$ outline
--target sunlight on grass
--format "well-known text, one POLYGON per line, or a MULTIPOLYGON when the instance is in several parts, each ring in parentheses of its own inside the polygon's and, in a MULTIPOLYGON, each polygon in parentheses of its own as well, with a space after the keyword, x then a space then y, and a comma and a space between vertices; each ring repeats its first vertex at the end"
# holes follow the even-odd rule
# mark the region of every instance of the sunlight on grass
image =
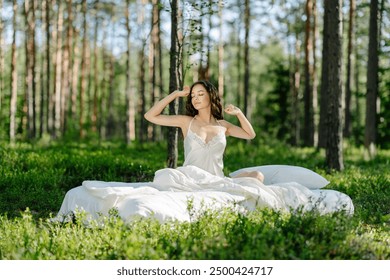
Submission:
POLYGON ((271 164, 286 164, 307 167, 326 177, 331 182, 326 188, 338 190, 347 194, 353 199, 356 211, 352 218, 339 214, 320 216, 314 213, 298 214, 284 214, 265 209, 244 215, 230 209, 217 213, 206 210, 201 213, 196 213, 191 223, 168 222, 161 224, 151 219, 142 219, 126 223, 119 219, 113 210, 110 217, 102 217, 101 221, 86 225, 81 214, 69 223, 49 223, 49 217, 58 211, 66 191, 81 184, 83 180, 89 179, 109 181, 139 182, 152 180, 155 171, 165 167, 166 153, 166 143, 136 143, 129 146, 117 143, 103 143, 99 145, 81 144, 63 144, 39 145, 19 144, 14 147, 3 145, 0 152, 0 259, 7 259, 390 259, 390 181, 389 166, 390 152, 379 150, 377 158, 372 161, 365 161, 359 148, 349 147, 345 152, 345 171, 327 173, 324 164, 324 151, 311 148, 295 148, 276 143, 267 145, 257 142, 231 141, 225 153, 225 173, 244 167, 271 164))

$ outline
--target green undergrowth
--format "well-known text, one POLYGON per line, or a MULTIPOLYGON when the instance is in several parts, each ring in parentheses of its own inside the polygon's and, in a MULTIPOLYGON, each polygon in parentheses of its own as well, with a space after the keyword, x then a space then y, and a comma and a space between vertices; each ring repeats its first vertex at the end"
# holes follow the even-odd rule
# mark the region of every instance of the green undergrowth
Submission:
MULTIPOLYGON (((241 141, 231 141, 224 155, 226 174, 243 167, 271 164, 285 164, 302 166, 314 170, 328 179, 330 183, 326 188, 338 190, 349 195, 354 202, 355 214, 351 217, 340 213, 321 216, 315 213, 304 213, 285 214, 265 209, 246 214, 238 213, 230 209, 216 213, 208 210, 196 214, 192 222, 167 222, 162 224, 152 219, 140 219, 125 223, 113 211, 111 217, 102 217, 100 221, 86 224, 82 214, 76 215, 73 221, 65 223, 51 222, 50 217, 56 214, 60 207, 65 194, 70 189, 80 185, 85 180, 139 182, 152 180, 155 171, 165 167, 166 155, 166 143, 135 143, 129 146, 113 143, 104 143, 99 145, 75 144, 54 144, 43 146, 22 144, 12 147, 3 144, 0 150, 0 259, 390 259, 390 150, 379 150, 376 160, 364 161, 362 149, 350 147, 345 151, 345 170, 341 172, 327 172, 324 163, 324 151, 308 148, 292 148, 279 143, 269 144, 241 141)), ((178 164, 182 163, 181 155, 178 164)))
POLYGON ((62 223, 41 219, 37 220, 27 211, 23 212, 21 217, 9 219, 3 215, 0 219, 0 259, 7 259, 136 259, 140 260, 157 259, 291 259, 388 259, 390 255, 390 240, 385 228, 368 225, 342 214, 320 216, 314 213, 303 213, 285 214, 264 209, 244 215, 227 209, 219 212, 206 211, 201 213, 198 218, 190 222, 171 222, 161 223, 152 219, 137 219, 127 223, 114 215, 86 224, 81 213, 72 222, 62 223))

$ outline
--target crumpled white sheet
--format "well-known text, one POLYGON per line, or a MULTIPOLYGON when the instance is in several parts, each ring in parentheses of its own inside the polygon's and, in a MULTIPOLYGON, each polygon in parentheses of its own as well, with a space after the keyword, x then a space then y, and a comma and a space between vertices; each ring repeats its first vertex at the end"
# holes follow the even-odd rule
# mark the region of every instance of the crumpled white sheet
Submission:
POLYGON ((295 182, 286 183, 275 185, 265 185, 256 179, 247 177, 233 178, 215 176, 195 166, 187 166, 174 169, 169 168, 158 170, 155 174, 153 182, 124 183, 120 182, 84 181, 81 186, 68 190, 57 216, 55 220, 63 220, 65 216, 73 212, 85 211, 88 219, 95 219, 102 215, 108 215, 109 211, 114 208, 122 219, 129 221, 136 217, 153 217, 162 222, 169 220, 190 221, 189 201, 191 201, 192 212, 207 208, 216 209, 233 206, 245 211, 252 211, 258 207, 263 208, 265 207, 283 211, 301 210, 306 211, 317 210, 320 214, 325 214, 343 210, 348 214, 353 214, 354 208, 351 198, 345 194, 332 190, 311 190, 295 182))

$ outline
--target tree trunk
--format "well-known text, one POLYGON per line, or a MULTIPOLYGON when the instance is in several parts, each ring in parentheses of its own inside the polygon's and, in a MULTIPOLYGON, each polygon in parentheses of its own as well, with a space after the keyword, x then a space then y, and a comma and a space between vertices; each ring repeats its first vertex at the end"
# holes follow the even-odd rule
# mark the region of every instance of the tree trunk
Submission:
MULTIPOLYGON (((0 19, 0 127, 2 123, 2 109, 4 90, 4 51, 3 53, 4 39, 3 32, 4 28, 3 19, 0 19)), ((3 0, 0 0, 0 11, 4 10, 3 9, 3 0)))
POLYGON ((42 37, 43 37, 41 62, 40 64, 41 68, 40 75, 40 84, 41 82, 40 91, 40 99, 39 114, 40 112, 39 119, 39 137, 41 138, 47 130, 47 120, 45 117, 45 110, 47 102, 46 98, 47 94, 46 90, 47 90, 46 86, 49 73, 45 73, 47 68, 48 61, 46 56, 47 52, 46 48, 48 47, 47 42, 48 38, 46 34, 47 25, 49 24, 46 20, 46 12, 47 0, 43 0, 40 7, 42 24, 41 27, 42 37))
POLYGON ((248 115, 249 109, 250 91, 249 93, 250 83, 250 73, 249 52, 249 43, 250 21, 250 0, 245 0, 245 13, 244 11, 245 16, 244 20, 245 24, 245 32, 244 53, 244 86, 244 113, 250 120, 250 116, 248 115))
MULTIPOLYGON (((98 35, 98 31, 100 27, 99 22, 99 18, 97 14, 96 13, 95 20, 94 32, 93 53, 93 77, 90 78, 93 79, 93 90, 92 88, 93 96, 93 108, 91 114, 91 126, 92 132, 97 132, 98 107, 98 102, 99 80, 98 59, 99 54, 97 45, 98 35)), ((100 0, 96 0, 94 4, 97 10, 97 8, 99 1, 100 0)))
MULTIPOLYGON (((173 92, 173 91, 178 89, 178 75, 177 71, 178 53, 178 28, 178 0, 170 0, 171 8, 171 31, 170 62, 169 93, 173 92)), ((167 166, 170 168, 177 168, 178 148, 178 129, 175 127, 168 127, 168 151, 167 166)), ((177 114, 178 109, 176 99, 169 104, 169 114, 173 115, 177 114)))
POLYGON ((72 74, 72 63, 71 63, 73 55, 73 17, 72 0, 66 0, 67 7, 66 38, 64 49, 63 65, 62 80, 62 88, 61 93, 62 91, 61 108, 61 125, 63 135, 67 129, 67 118, 69 110, 69 104, 70 106, 69 97, 71 96, 71 92, 72 88, 71 89, 73 75, 72 74))
MULTIPOLYGON (((146 61, 145 50, 147 39, 144 35, 141 39, 142 44, 138 51, 138 64, 139 68, 138 73, 138 92, 139 96, 138 103, 138 115, 140 116, 139 121, 138 137, 141 142, 146 140, 148 123, 143 116, 146 111, 146 99, 147 101, 146 94, 146 74, 145 65, 146 61)), ((137 21, 140 27, 145 25, 145 7, 146 3, 142 1, 141 5, 141 9, 138 13, 138 19, 137 21)))
POLYGON ((108 21, 104 20, 102 24, 104 32, 103 34, 102 49, 103 73, 100 87, 101 91, 100 101, 99 106, 100 104, 100 115, 98 118, 98 124, 100 136, 100 140, 106 140, 108 135, 107 130, 107 120, 109 111, 108 104, 109 95, 110 89, 110 75, 111 71, 110 66, 110 55, 108 49, 108 42, 109 33, 107 29, 108 21))
MULTIPOLYGON (((162 54, 161 33, 161 0, 157 0, 158 9, 157 14, 157 38, 157 42, 156 49, 157 47, 156 57, 157 55, 156 60, 157 65, 158 73, 156 76, 156 91, 155 95, 156 99, 160 99, 163 93, 164 86, 163 83, 164 79, 163 74, 163 58, 162 54)), ((161 139, 162 135, 161 126, 156 127, 156 133, 159 139, 161 139)))
POLYGON ((354 17, 356 6, 355 0, 350 0, 349 14, 348 31, 348 37, 347 58, 347 62, 345 92, 344 127, 344 137, 349 138, 351 134, 351 126, 352 128, 351 119, 351 100, 352 94, 351 90, 352 80, 352 65, 353 49, 354 21, 354 17))
POLYGON ((81 63, 81 75, 80 79, 79 100, 79 111, 80 109, 79 116, 79 134, 80 138, 84 138, 84 98, 87 85, 87 29, 87 0, 83 0, 82 3, 82 8, 83 30, 82 48, 81 63))
MULTIPOLYGON (((156 98, 160 99, 164 91, 164 87, 163 62, 163 57, 161 39, 161 5, 159 5, 158 14, 158 33, 157 37, 158 41, 157 47, 158 51, 157 53, 158 55, 157 62, 158 66, 157 66, 159 70, 158 71, 157 79, 156 83, 158 84, 158 93, 156 94, 156 98)), ((163 135, 162 134, 162 130, 161 126, 159 126, 157 132, 158 130, 158 139, 162 139, 163 135)), ((162 0, 158 0, 160 4, 160 2, 162 0)))
POLYGON ((55 4, 55 0, 47 0, 46 9, 46 20, 47 24, 46 29, 46 35, 47 39, 46 48, 47 63, 46 68, 48 73, 48 79, 46 85, 46 93, 47 107, 46 111, 47 117, 47 129, 49 134, 54 138, 54 98, 53 93, 55 86, 55 71, 54 72, 53 79, 51 79, 52 60, 54 63, 53 68, 55 69, 55 50, 52 55, 50 51, 51 42, 56 41, 57 33, 57 29, 55 28, 56 22, 51 26, 51 12, 52 8, 55 4), (52 34, 51 32, 51 28, 52 26, 52 34))
POLYGON ((138 91, 140 96, 138 106, 138 113, 141 117, 139 120, 139 131, 138 136, 140 141, 144 141, 146 138, 147 127, 147 123, 144 117, 143 117, 146 111, 146 102, 145 81, 145 59, 144 48, 145 44, 144 43, 140 50, 139 49, 138 56, 138 63, 139 67, 138 76, 138 83, 139 89, 138 91))
MULTIPOLYGON (((329 11, 324 12, 323 29, 323 38, 322 61, 321 77, 320 96, 320 109, 319 132, 319 136, 318 147, 322 148, 326 148, 327 130, 326 120, 327 116, 327 110, 329 98, 327 95, 329 89, 328 78, 328 66, 327 68, 328 63, 330 50, 329 45, 329 18, 330 14, 329 11)), ((325 4, 328 0, 324 0, 325 4)))
MULTIPOLYGON (((355 113, 356 117, 353 123, 353 127, 358 128, 356 129, 360 130, 362 126, 362 119, 360 116, 363 114, 360 102, 360 91, 361 87, 360 83, 359 78, 361 75, 361 67, 359 49, 355 47, 354 54, 354 72, 355 95, 354 93, 355 101, 355 113)), ((357 133, 353 133, 355 142, 361 144, 361 140, 359 134, 357 133)), ((358 46, 358 36, 355 36, 354 41, 354 45, 358 46)))
MULTIPOLYGON (((112 53, 110 53, 109 56, 109 77, 108 98, 108 105, 107 107, 108 111, 108 115, 106 124, 107 138, 111 139, 112 141, 115 131, 114 106, 115 86, 115 77, 114 58, 112 53)), ((115 34, 114 32, 111 34, 115 34)))
POLYGON ((312 66, 310 62, 310 55, 312 51, 311 28, 312 6, 313 5, 312 0, 306 0, 306 10, 305 45, 305 54, 304 73, 305 77, 304 100, 304 117, 303 140, 305 146, 313 146, 314 142, 313 123, 313 101, 311 79, 312 81, 312 66))
POLYGON ((61 105, 62 91, 61 93, 62 85, 62 59, 63 55, 62 48, 62 43, 63 21, 63 6, 62 1, 58 1, 58 7, 57 30, 57 34, 56 57, 56 68, 55 73, 56 71, 55 86, 55 97, 54 101, 55 107, 54 114, 54 137, 57 138, 60 136, 61 126, 61 105))
POLYGON ((301 41, 298 33, 296 33, 295 44, 294 68, 293 77, 293 82, 292 105, 292 129, 293 141, 294 145, 300 145, 301 139, 301 132, 300 111, 299 93, 301 85, 301 72, 300 68, 301 54, 301 41))
POLYGON ((135 140, 135 112, 134 97, 134 93, 132 87, 131 64, 131 38, 130 15, 129 11, 130 7, 130 0, 127 0, 126 3, 125 15, 126 21, 126 41, 127 45, 126 54, 126 114, 127 118, 126 123, 126 140, 127 144, 135 140))
POLYGON ((342 149, 342 105, 341 101, 342 95, 342 78, 341 80, 342 67, 342 0, 325 0, 325 14, 329 15, 327 38, 323 38, 328 41, 329 47, 328 59, 324 63, 326 64, 328 76, 322 81, 328 83, 328 90, 324 97, 328 99, 327 116, 326 120, 327 128, 326 155, 326 163, 329 170, 337 170, 339 171, 344 169, 342 149))
POLYGON ((313 5, 312 9, 313 9, 312 40, 312 61, 313 59, 312 68, 312 74, 311 74, 313 82, 312 87, 312 95, 313 117, 313 144, 316 148, 318 145, 318 126, 319 122, 318 95, 318 85, 317 64, 317 60, 316 51, 317 53, 316 43, 319 37, 318 30, 318 23, 317 0, 313 0, 313 5))
POLYGON ((208 12, 208 30, 206 35, 207 45, 207 51, 205 71, 205 79, 209 81, 212 75, 211 70, 211 50, 212 46, 211 37, 211 31, 213 28, 212 18, 213 12, 212 13, 213 0, 209 0, 209 4, 207 14, 208 12))
MULTIPOLYGON (((177 56, 176 67, 177 89, 183 88, 184 84, 185 67, 183 62, 184 56, 183 52, 184 50, 184 35, 185 37, 184 31, 186 27, 185 26, 185 22, 183 18, 183 10, 180 6, 180 0, 178 3, 178 8, 177 19, 179 23, 182 27, 177 29, 177 56)), ((185 114, 185 111, 184 98, 179 98, 178 101, 178 109, 177 114, 185 114)))
POLYGON ((218 5, 219 25, 219 35, 218 56, 218 89, 219 95, 221 99, 221 103, 223 104, 224 92, 224 47, 223 20, 223 0, 219 0, 218 5))
MULTIPOLYGON (((159 89, 157 82, 159 78, 158 73, 159 69, 157 65, 159 57, 158 49, 159 39, 159 6, 160 4, 158 0, 153 0, 152 3, 151 30, 151 35, 149 45, 149 75, 150 95, 150 99, 152 104, 156 99, 156 97, 160 96, 159 89)), ((148 130, 148 138, 155 142, 156 136, 156 125, 149 125, 148 130)))
POLYGON ((17 100, 17 93, 18 81, 17 76, 18 78, 17 65, 17 59, 16 36, 16 29, 17 15, 17 11, 18 7, 17 0, 13 0, 13 30, 11 58, 11 89, 10 112, 10 141, 12 145, 15 141, 16 135, 16 122, 17 100))
POLYGON ((77 104, 78 90, 79 76, 80 64, 81 58, 80 60, 79 38, 80 30, 76 29, 75 27, 74 32, 75 41, 73 49, 73 55, 72 76, 73 74, 71 89, 71 109, 70 107, 71 112, 70 114, 74 123, 72 124, 75 126, 74 129, 76 129, 76 124, 75 122, 77 119, 77 108, 78 102, 77 104))
POLYGON ((26 67, 25 84, 27 115, 27 138, 31 140, 36 137, 36 112, 35 108, 36 94, 35 64, 36 59, 35 52, 35 1, 25 1, 24 6, 24 11, 26 31, 26 67))
POLYGON ((371 0, 370 5, 369 35, 368 61, 367 68, 367 78, 366 101, 366 108, 365 131, 365 147, 368 158, 373 159, 376 155, 377 126, 377 107, 378 85, 378 13, 378 0, 371 0))
MULTIPOLYGON (((205 42, 203 28, 202 28, 204 25, 204 18, 202 15, 199 20, 199 29, 200 27, 199 42, 200 42, 199 49, 200 50, 199 57, 198 75, 197 80, 202 80, 206 79, 206 71, 204 54, 204 46, 205 42)), ((203 9, 203 6, 200 8, 203 9)), ((202 13, 203 15, 203 11, 201 11, 202 13)))
POLYGON ((237 0, 237 5, 240 11, 239 16, 239 18, 237 22, 237 29, 235 33, 237 36, 237 51, 236 58, 237 78, 236 76, 237 84, 237 98, 236 102, 238 107, 241 108, 245 107, 242 97, 243 97, 243 86, 242 79, 243 81, 242 72, 242 52, 243 46, 242 48, 241 38, 240 34, 242 29, 241 27, 242 23, 242 16, 244 13, 244 8, 242 4, 241 6, 241 0, 237 0))

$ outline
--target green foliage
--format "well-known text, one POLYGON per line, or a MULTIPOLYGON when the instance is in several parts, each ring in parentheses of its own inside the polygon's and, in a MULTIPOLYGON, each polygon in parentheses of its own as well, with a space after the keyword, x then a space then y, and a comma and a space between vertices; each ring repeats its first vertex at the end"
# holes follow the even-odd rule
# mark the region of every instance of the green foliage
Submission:
POLYGON ((231 139, 225 155, 226 173, 242 167, 267 164, 292 164, 311 168, 326 177, 331 183, 327 188, 334 189, 347 193, 353 199, 356 211, 352 217, 339 213, 319 216, 316 212, 287 214, 263 208, 249 213, 238 212, 233 205, 218 213, 205 208, 195 213, 189 200, 188 209, 192 222, 174 222, 159 223, 151 217, 125 222, 119 218, 116 209, 111 209, 109 217, 102 217, 97 221, 86 221, 84 213, 76 213, 71 221, 62 223, 51 221, 50 216, 58 211, 66 191, 81 184, 83 180, 91 179, 111 181, 147 181, 153 179, 154 171, 164 167, 166 151, 164 144, 135 144, 128 146, 105 143, 100 145, 68 144, 56 144, 48 146, 35 147, 26 144, 0 149, 0 259, 390 259, 390 175, 388 171, 390 151, 380 150, 376 161, 362 161, 363 150, 350 147, 345 151, 346 171, 327 174, 323 166, 324 152, 309 148, 291 148, 276 142, 265 144, 261 139, 250 143, 231 139))
POLYGON ((167 222, 162 224, 152 219, 141 219, 126 223, 116 216, 104 217, 85 226, 82 214, 76 216, 74 222, 61 223, 40 219, 36 221, 28 210, 22 213, 21 217, 9 219, 5 216, 0 216, 0 259, 171 259, 175 260, 180 259, 386 259, 390 258, 389 235, 385 228, 370 226, 360 223, 355 219, 339 214, 320 216, 314 213, 298 214, 284 214, 266 209, 260 210, 244 215, 229 209, 221 212, 203 211, 194 222, 167 222))
POLYGON ((269 71, 264 75, 266 79, 273 82, 273 88, 267 95, 265 106, 259 107, 256 115, 263 115, 265 123, 263 130, 265 131, 274 138, 286 140, 291 137, 288 125, 290 121, 288 118, 291 114, 288 109, 291 106, 288 106, 291 101, 289 97, 290 91, 290 73, 287 65, 284 65, 282 61, 273 59, 275 60, 270 63, 269 71))
POLYGON ((99 146, 95 146, 63 144, 53 145, 47 147, 35 148, 29 145, 20 144, 17 148, 4 149, 0 150, 0 212, 7 212, 12 216, 29 207, 33 213, 52 212, 56 210, 61 202, 66 191, 81 184, 85 180, 123 181, 127 182, 134 181, 147 181, 153 178, 155 170, 162 168, 165 161, 161 152, 161 145, 156 144, 140 145, 129 147, 119 145, 103 144, 99 146))

